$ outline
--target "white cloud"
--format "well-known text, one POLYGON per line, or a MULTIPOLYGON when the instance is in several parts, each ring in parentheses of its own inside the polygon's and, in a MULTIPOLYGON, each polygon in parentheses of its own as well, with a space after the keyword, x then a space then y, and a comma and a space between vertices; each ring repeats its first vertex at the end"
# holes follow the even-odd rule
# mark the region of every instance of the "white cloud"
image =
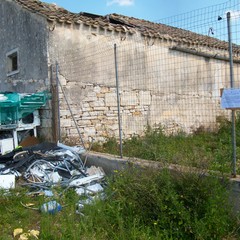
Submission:
POLYGON ((109 6, 115 4, 119 5, 120 6, 129 6, 134 5, 134 0, 111 0, 113 1, 109 1, 107 2, 107 6, 109 6))
POLYGON ((240 17, 240 11, 230 11, 232 10, 229 11, 231 15, 231 18, 235 19, 239 19, 240 17))
POLYGON ((226 11, 224 15, 220 17, 222 17, 222 19, 227 19, 227 13, 230 12, 231 21, 232 20, 238 20, 240 17, 240 11, 239 11, 230 10, 226 11))

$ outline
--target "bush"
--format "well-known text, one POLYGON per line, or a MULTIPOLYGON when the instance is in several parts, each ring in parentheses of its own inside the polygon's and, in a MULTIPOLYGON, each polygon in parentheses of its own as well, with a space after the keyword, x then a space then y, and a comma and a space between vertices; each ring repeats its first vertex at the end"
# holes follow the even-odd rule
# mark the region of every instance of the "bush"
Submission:
MULTIPOLYGON (((218 171, 231 174, 232 166, 231 123, 222 119, 219 123, 219 130, 215 132, 209 132, 202 130, 197 131, 191 135, 187 135, 181 132, 175 135, 166 136, 163 132, 161 127, 154 129, 147 127, 144 136, 135 136, 130 139, 126 139, 123 143, 123 155, 127 157, 132 157, 149 160, 157 161, 169 164, 176 164, 203 169, 218 171)), ((119 154, 119 145, 116 139, 110 138, 103 144, 95 144, 92 150, 113 154, 119 154)), ((240 135, 237 133, 237 153, 240 149, 240 135)), ((240 130, 240 121, 239 118, 236 122, 236 131, 240 130)), ((238 168, 236 173, 239 173, 238 168)))
POLYGON ((232 214, 232 210, 229 203, 229 196, 226 187, 226 183, 213 176, 206 177, 192 173, 178 174, 172 174, 167 170, 158 171, 146 170, 142 171, 131 169, 133 170, 118 173, 114 176, 114 180, 110 183, 108 191, 108 199, 105 203, 99 214, 102 223, 105 222, 108 230, 108 239, 208 239, 222 239, 231 235, 234 231, 234 226, 236 226, 236 219, 232 214), (140 235, 144 232, 141 238, 135 237, 140 235), (107 225, 112 226, 110 229, 107 225))

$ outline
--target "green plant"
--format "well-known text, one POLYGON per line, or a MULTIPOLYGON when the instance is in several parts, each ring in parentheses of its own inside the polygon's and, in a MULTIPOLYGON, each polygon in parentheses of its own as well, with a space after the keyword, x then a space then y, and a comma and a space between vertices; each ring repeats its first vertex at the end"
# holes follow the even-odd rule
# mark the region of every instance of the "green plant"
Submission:
MULTIPOLYGON (((231 173, 232 165, 232 154, 231 131, 231 123, 224 119, 218 119, 219 129, 214 132, 208 132, 203 129, 197 131, 193 134, 187 135, 181 132, 174 135, 165 135, 161 127, 156 128, 152 128, 148 126, 143 136, 135 136, 130 139, 123 140, 123 155, 127 157, 132 157, 156 161, 169 164, 176 164, 204 169, 219 171, 222 173, 231 173)), ((93 146, 93 150, 112 154, 119 154, 119 145, 116 139, 111 138, 104 143, 93 146)), ((240 149, 240 135, 237 133, 237 154, 240 149)), ((237 118, 236 125, 236 132, 240 132, 240 120, 237 118)))
POLYGON ((9 192, 0 192, 0 205, 1 217, 0 221, 1 231, 0 239, 11 239, 14 228, 23 228, 24 233, 31 229, 40 230, 39 240, 56 239, 66 240, 70 239, 75 240, 79 239, 88 240, 158 240, 181 239, 240 239, 239 226, 239 220, 236 215, 232 215, 232 210, 229 204, 228 182, 215 176, 205 176, 205 174, 170 172, 166 169, 159 171, 152 169, 136 169, 132 167, 125 171, 117 172, 108 178, 104 200, 98 199, 92 204, 86 205, 82 211, 84 216, 76 214, 76 206, 80 198, 73 189, 65 189, 53 188, 54 197, 50 199, 44 196, 29 195, 25 189, 18 188, 9 192), (56 200, 63 206, 63 210, 53 215, 41 212, 37 209, 44 203, 52 199, 56 200), (28 202, 34 205, 35 209, 26 208, 28 202))
POLYGON ((114 181, 110 185, 109 195, 113 196, 108 199, 104 212, 110 214, 111 218, 108 219, 109 223, 115 224, 115 232, 129 231, 133 227, 133 223, 138 223, 138 228, 146 228, 149 235, 149 239, 153 239, 157 236, 161 239, 220 239, 230 235, 235 228, 236 220, 232 214, 231 207, 228 200, 227 182, 221 181, 214 176, 205 176, 202 174, 189 173, 187 174, 171 173, 166 169, 161 171, 147 170, 138 170, 132 169, 127 172, 121 172, 114 177, 114 181))

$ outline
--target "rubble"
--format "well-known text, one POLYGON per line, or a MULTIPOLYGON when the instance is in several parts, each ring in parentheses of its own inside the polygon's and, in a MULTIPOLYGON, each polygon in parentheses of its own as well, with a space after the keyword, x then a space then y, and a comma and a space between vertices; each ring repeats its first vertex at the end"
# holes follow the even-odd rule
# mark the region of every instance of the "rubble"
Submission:
MULTIPOLYGON (((74 188, 76 192, 79 196, 85 196, 90 199, 86 202, 92 201, 94 195, 101 194, 104 189, 104 182, 105 174, 103 169, 93 166, 89 168, 85 167, 80 157, 80 153, 85 152, 84 148, 78 146, 74 147, 67 146, 61 143, 56 144, 50 143, 42 143, 26 148, 19 148, 7 154, 0 156, 0 188, 8 189, 15 187, 15 180, 21 179, 20 183, 16 182, 16 186, 18 184, 29 188, 29 194, 42 193, 49 198, 53 196, 52 188, 56 186, 62 187, 63 189, 74 188)), ((54 213, 61 210, 61 206, 58 202, 51 201, 42 205, 40 209, 43 212, 49 212, 54 213), (55 207, 50 211, 45 209, 51 208, 52 202, 55 207)))
POLYGON ((13 188, 15 188, 15 175, 11 174, 7 174, 9 175, 0 175, 0 188, 6 189, 7 190, 13 188))

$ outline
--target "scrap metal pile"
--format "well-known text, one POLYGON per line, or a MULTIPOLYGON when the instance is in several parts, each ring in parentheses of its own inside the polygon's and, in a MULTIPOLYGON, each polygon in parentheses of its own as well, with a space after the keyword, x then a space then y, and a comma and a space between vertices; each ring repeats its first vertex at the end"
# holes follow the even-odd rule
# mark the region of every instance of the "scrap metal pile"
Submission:
POLYGON ((63 187, 64 189, 69 188, 74 188, 77 194, 81 195, 90 196, 103 192, 104 180, 105 175, 103 170, 94 166, 87 168, 79 155, 85 151, 82 147, 71 147, 61 144, 44 143, 28 148, 15 150, 5 155, 0 156, 0 177, 6 177, 15 176, 16 179, 21 179, 20 185, 29 187, 30 191, 49 191, 53 187, 57 185, 63 187))

